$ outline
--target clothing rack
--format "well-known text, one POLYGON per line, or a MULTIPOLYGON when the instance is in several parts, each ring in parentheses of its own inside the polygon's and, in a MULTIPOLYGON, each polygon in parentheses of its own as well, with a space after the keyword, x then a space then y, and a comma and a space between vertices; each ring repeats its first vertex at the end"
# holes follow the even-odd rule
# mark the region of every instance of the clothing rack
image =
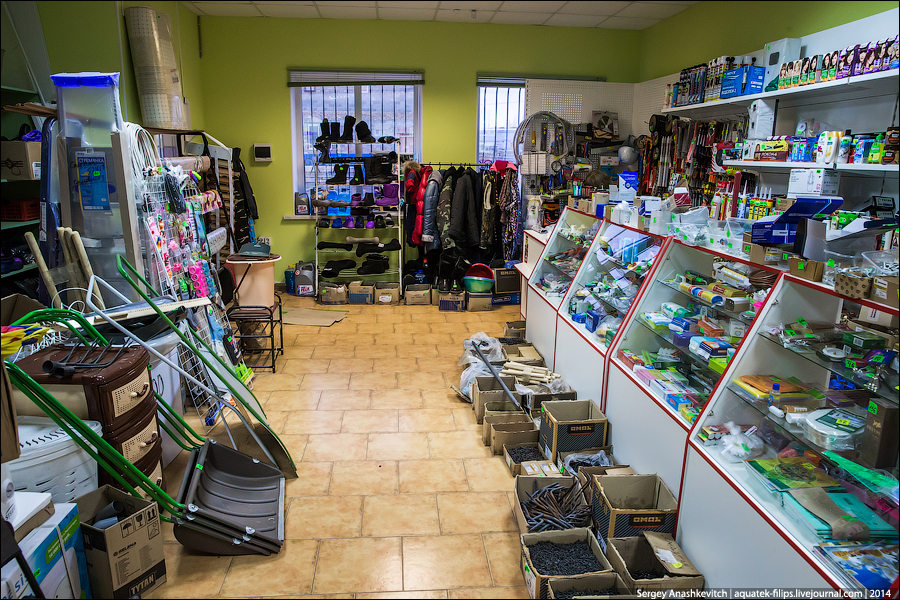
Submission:
POLYGON ((464 167, 489 167, 494 163, 469 163, 453 162, 449 163, 441 162, 437 162, 421 161, 421 164, 432 166, 464 167))

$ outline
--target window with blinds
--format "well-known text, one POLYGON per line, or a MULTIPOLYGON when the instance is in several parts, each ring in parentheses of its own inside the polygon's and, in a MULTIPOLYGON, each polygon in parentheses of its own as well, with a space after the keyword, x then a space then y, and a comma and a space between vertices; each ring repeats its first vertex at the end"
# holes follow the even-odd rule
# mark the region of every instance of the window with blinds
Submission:
MULTIPOLYGON (((293 109, 295 183, 298 191, 307 191, 315 185, 316 152, 313 146, 322 133, 320 125, 324 119, 339 124, 343 134, 345 117, 350 114, 358 122, 365 121, 375 138, 390 136, 400 139, 399 153, 420 156, 422 74, 411 72, 389 73, 313 71, 290 70, 288 84, 291 88, 293 109)), ((368 156, 376 151, 396 149, 393 144, 332 145, 331 155, 368 156)), ((334 174, 330 165, 319 166, 319 185, 334 174)), ((354 130, 353 139, 358 140, 354 130)))
POLYGON ((478 112, 477 159, 479 163, 501 160, 514 160, 513 146, 516 129, 525 116, 525 78, 502 76, 478 76, 478 112))

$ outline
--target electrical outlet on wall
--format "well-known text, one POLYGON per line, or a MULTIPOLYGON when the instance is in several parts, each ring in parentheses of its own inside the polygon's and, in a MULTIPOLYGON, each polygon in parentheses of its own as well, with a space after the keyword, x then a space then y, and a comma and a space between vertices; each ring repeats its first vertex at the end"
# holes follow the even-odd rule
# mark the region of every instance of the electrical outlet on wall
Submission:
POLYGON ((264 244, 271 246, 271 238, 266 236, 258 236, 257 239, 257 243, 264 244))

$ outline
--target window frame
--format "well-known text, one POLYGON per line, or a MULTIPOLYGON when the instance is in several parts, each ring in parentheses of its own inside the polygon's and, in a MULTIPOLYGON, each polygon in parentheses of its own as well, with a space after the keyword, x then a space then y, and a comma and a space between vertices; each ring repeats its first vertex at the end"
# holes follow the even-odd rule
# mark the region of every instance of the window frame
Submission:
MULTIPOLYGON (((501 158, 495 154, 490 157, 482 158, 481 148, 482 144, 482 132, 487 130, 482 128, 482 119, 485 114, 484 107, 487 103, 488 92, 484 92, 483 97, 483 90, 495 90, 495 107, 498 105, 497 99, 502 88, 514 88, 519 90, 520 96, 519 100, 521 108, 519 117, 516 126, 524 119, 526 106, 526 77, 515 76, 478 75, 476 79, 476 161, 492 163, 497 160, 514 160, 513 148, 515 140, 507 137, 507 156, 501 158)), ((497 117, 498 113, 495 109, 494 144, 495 153, 497 148, 497 117)), ((507 115, 506 122, 509 123, 509 92, 507 92, 507 115)), ((509 137, 509 127, 507 126, 507 135, 509 137)), ((514 135, 515 129, 514 127, 511 134, 514 135)))

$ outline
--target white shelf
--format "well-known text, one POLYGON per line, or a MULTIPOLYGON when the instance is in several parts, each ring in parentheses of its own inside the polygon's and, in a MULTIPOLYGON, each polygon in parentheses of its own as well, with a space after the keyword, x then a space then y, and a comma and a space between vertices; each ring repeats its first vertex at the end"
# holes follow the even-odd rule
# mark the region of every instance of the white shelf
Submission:
POLYGON ((736 160, 732 161, 723 161, 723 166, 742 168, 753 170, 787 170, 799 168, 818 168, 843 172, 874 175, 893 174, 900 174, 900 165, 823 163, 792 161, 755 161, 736 160))
POLYGON ((795 100, 799 102, 814 99, 819 102, 834 97, 871 96, 890 94, 896 94, 898 86, 898 75, 900 71, 895 69, 817 84, 740 96, 716 101, 664 109, 661 113, 682 115, 692 118, 709 118, 734 114, 745 114, 747 108, 754 100, 761 99, 795 100))

